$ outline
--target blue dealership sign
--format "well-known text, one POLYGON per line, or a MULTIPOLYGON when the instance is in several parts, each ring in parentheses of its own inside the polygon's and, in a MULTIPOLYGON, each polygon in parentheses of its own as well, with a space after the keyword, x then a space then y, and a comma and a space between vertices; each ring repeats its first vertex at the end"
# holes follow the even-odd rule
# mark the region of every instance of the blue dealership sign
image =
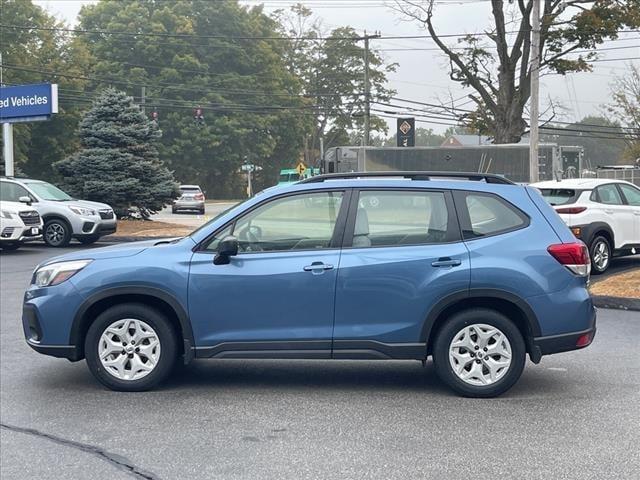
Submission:
POLYGON ((53 114, 58 112, 58 93, 57 84, 34 84, 30 85, 6 86, 0 86, 0 123, 13 123, 30 121, 45 120, 49 118, 53 114))

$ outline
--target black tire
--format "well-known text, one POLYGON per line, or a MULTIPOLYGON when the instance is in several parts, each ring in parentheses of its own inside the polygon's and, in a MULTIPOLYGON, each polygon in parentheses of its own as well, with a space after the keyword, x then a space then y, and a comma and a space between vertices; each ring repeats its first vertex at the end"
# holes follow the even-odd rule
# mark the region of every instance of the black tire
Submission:
POLYGON ((87 245, 92 244, 99 240, 100 236, 98 235, 92 235, 88 236, 84 236, 77 238, 80 243, 84 245, 87 245))
POLYGON ((174 207, 172 207, 172 214, 174 214, 178 213, 178 210, 174 207))
POLYGON ((16 242, 14 243, 1 243, 0 246, 1 249, 7 251, 13 251, 18 249, 21 245, 20 243, 16 242))
MULTIPOLYGON (((434 342, 433 357, 436 373, 442 381, 463 397, 488 398, 498 396, 511 388, 521 376, 525 362, 526 348, 522 335, 516 326, 505 316, 493 310, 482 308, 475 308, 457 313, 450 317, 438 332, 434 342), (485 324, 499 329, 506 337, 511 347, 511 363, 503 376, 492 384, 480 386, 472 385, 459 378, 454 371, 449 358, 449 348, 455 336, 463 329, 474 324, 485 324)), ((480 362, 477 358, 471 362, 480 362)))
POLYGON ((43 230, 43 240, 49 247, 60 248, 68 246, 72 237, 72 228, 66 221, 55 218, 46 221, 43 230))
POLYGON ((203 208, 199 210, 199 214, 202 215, 206 214, 205 213, 205 208, 203 208))
POLYGON ((177 334, 168 319, 161 313, 143 304, 131 303, 126 303, 112 307, 100 314, 90 326, 85 339, 85 357, 89 369, 96 379, 111 390, 135 392, 153 389, 168 377, 176 363, 178 348, 177 334), (104 331, 115 322, 123 319, 136 319, 144 321, 156 332, 160 343, 160 354, 156 366, 144 377, 134 380, 122 380, 108 372, 101 363, 98 353, 100 339, 104 331))
POLYGON ((589 247, 589 252, 591 260, 591 272, 596 275, 604 273, 609 267, 611 263, 612 255, 611 246, 609 241, 605 236, 597 235, 592 241, 589 247), (603 248, 605 253, 607 256, 606 262, 602 262, 600 259, 603 252, 598 249, 603 248))

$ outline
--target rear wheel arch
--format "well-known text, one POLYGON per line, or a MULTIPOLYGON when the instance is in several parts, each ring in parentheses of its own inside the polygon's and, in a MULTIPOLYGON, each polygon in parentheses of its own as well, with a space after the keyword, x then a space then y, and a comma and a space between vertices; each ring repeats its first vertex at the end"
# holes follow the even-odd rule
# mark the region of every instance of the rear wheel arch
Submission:
POLYGON ((609 242, 612 251, 615 247, 615 238, 613 230, 609 224, 602 222, 595 222, 589 225, 589 229, 590 231, 588 236, 585 240, 585 244, 591 249, 591 244, 596 237, 600 236, 604 236, 609 242))
POLYGON ((512 293, 500 290, 486 289, 479 289, 468 292, 459 292, 444 298, 432 308, 423 327, 421 340, 426 342, 427 350, 427 355, 431 355, 433 351, 433 343, 439 331, 449 318, 462 311, 479 308, 493 310, 502 314, 515 324, 525 341, 527 351, 534 362, 539 361, 539 355, 533 344, 533 338, 542 336, 536 315, 525 300, 512 293))
POLYGON ((77 350, 77 359, 84 358, 84 342, 90 326, 97 316, 113 306, 126 303, 136 303, 145 305, 158 311, 169 319, 178 337, 179 353, 183 355, 186 363, 193 359, 193 348, 194 342, 192 329, 186 312, 179 302, 171 295, 159 289, 146 287, 118 287, 100 292, 90 297, 82 304, 75 317, 72 325, 69 344, 75 346, 77 350))

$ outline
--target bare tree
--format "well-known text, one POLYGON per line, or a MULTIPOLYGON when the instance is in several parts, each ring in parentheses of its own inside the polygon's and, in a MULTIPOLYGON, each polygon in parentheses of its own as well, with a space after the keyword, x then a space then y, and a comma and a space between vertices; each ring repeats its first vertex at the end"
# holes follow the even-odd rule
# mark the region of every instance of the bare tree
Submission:
MULTIPOLYGON (((471 34, 457 38, 458 46, 449 45, 446 41, 447 35, 438 34, 434 23, 436 0, 396 0, 395 8, 404 15, 422 24, 438 47, 450 60, 450 79, 474 90, 469 96, 475 103, 475 111, 459 114, 462 121, 493 137, 495 143, 517 143, 528 127, 524 114, 530 96, 531 14, 533 0, 511 0, 507 4, 502 0, 491 0, 493 28, 480 34, 471 34)), ((640 24, 640 0, 542 0, 544 4, 542 11, 540 39, 541 71, 561 74, 591 70, 590 61, 597 57, 596 51, 584 53, 583 49, 593 49, 607 39, 615 39, 622 28, 637 28, 640 24), (572 52, 578 56, 567 57, 572 52)))
POLYGON ((609 107, 609 111, 625 125, 625 139, 627 144, 627 148, 624 153, 625 158, 640 163, 640 69, 633 64, 629 64, 629 72, 616 78, 612 85, 611 93, 612 93, 613 104, 609 107))

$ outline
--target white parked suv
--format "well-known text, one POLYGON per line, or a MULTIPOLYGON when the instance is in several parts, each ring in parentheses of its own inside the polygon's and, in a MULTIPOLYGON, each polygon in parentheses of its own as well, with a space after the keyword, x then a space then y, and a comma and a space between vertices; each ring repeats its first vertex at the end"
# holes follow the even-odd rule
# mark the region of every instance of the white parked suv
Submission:
POLYGON ((24 243, 42 238, 42 231, 43 223, 41 218, 36 210, 21 203, 16 202, 0 201, 0 248, 4 250, 14 250, 24 243))
POLYGON ((37 210, 44 222, 43 233, 43 239, 47 245, 54 247, 66 247, 73 237, 85 245, 95 242, 102 236, 116 232, 116 218, 113 210, 109 205, 101 203, 75 199, 70 196, 55 186, 43 181, 30 179, 9 177, 1 177, 0 182, 0 199, 4 201, 25 202, 32 204, 31 208, 37 210))
POLYGON ((596 274, 604 272, 609 266, 613 257, 640 253, 640 188, 626 181, 609 179, 566 179, 568 180, 542 182, 532 185, 540 190, 543 196, 554 208, 570 228, 576 237, 581 239, 588 246, 592 264, 592 272, 596 274))

